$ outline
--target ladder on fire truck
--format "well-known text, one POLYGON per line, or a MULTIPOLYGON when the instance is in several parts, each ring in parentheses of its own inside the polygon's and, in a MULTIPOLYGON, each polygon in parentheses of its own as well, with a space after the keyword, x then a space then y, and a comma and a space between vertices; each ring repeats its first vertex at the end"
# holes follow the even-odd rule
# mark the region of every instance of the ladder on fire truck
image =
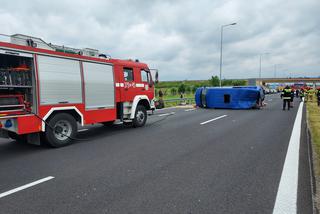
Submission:
POLYGON ((83 56, 98 57, 110 59, 111 57, 110 55, 101 53, 97 50, 92 48, 85 48, 81 49, 77 48, 73 48, 68 46, 62 45, 57 45, 50 43, 45 42, 43 39, 36 37, 26 35, 22 34, 16 34, 12 35, 0 34, 0 41, 5 40, 3 41, 8 42, 14 44, 28 46, 36 48, 40 48, 59 52, 74 54, 82 55, 83 56))

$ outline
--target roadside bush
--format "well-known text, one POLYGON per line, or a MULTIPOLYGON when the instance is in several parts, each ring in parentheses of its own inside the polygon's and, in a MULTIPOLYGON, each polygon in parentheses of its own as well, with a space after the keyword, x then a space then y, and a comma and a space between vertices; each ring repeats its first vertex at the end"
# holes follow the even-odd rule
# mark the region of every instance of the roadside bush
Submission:
POLYGON ((191 88, 192 94, 196 94, 195 93, 198 87, 194 86, 192 86, 192 90, 191 88))
POLYGON ((171 95, 173 95, 173 96, 177 94, 177 92, 176 88, 171 88, 170 91, 171 95))
POLYGON ((180 95, 181 93, 184 94, 186 90, 186 87, 184 83, 181 83, 178 88, 178 91, 180 95))
POLYGON ((185 93, 190 94, 191 92, 191 87, 190 86, 186 86, 185 89, 185 93))
POLYGON ((210 85, 215 87, 220 85, 219 77, 217 76, 212 76, 210 80, 208 81, 210 81, 210 85))

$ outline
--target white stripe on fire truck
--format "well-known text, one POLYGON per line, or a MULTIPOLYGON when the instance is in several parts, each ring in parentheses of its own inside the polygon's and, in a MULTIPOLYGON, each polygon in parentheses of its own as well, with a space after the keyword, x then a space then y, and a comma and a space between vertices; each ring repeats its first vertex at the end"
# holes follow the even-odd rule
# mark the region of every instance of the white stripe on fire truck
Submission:
POLYGON ((144 87, 146 85, 137 83, 136 86, 137 87, 144 87))
POLYGON ((116 83, 116 87, 124 87, 124 83, 116 83))

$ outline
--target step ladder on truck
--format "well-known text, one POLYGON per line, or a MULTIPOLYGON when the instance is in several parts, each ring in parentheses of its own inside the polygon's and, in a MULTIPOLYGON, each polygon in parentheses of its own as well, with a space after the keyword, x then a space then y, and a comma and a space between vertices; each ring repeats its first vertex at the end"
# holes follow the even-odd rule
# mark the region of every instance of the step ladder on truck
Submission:
POLYGON ((53 147, 59 147, 71 144, 77 132, 78 124, 85 125, 98 123, 107 124, 128 122, 134 127, 140 127, 145 125, 147 118, 147 110, 154 110, 154 81, 152 77, 159 74, 152 74, 152 69, 149 69, 148 65, 137 60, 128 60, 114 59, 94 49, 79 49, 55 45, 45 42, 39 38, 18 34, 6 37, 10 41, 0 41, 0 133, 1 137, 7 137, 39 145, 43 140, 53 147))

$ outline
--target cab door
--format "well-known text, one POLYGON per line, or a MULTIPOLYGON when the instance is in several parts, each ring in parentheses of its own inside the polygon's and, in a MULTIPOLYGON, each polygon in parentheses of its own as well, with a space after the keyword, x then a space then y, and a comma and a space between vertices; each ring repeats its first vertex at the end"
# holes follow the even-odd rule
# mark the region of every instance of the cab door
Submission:
POLYGON ((140 82, 136 84, 137 88, 139 88, 140 93, 143 95, 147 95, 150 101, 151 100, 154 98, 154 86, 152 78, 149 70, 145 69, 140 69, 139 73, 140 77, 140 82))
POLYGON ((136 73, 134 68, 132 67, 123 67, 123 92, 124 102, 133 101, 134 98, 138 93, 136 86, 137 77, 137 73, 136 73))

